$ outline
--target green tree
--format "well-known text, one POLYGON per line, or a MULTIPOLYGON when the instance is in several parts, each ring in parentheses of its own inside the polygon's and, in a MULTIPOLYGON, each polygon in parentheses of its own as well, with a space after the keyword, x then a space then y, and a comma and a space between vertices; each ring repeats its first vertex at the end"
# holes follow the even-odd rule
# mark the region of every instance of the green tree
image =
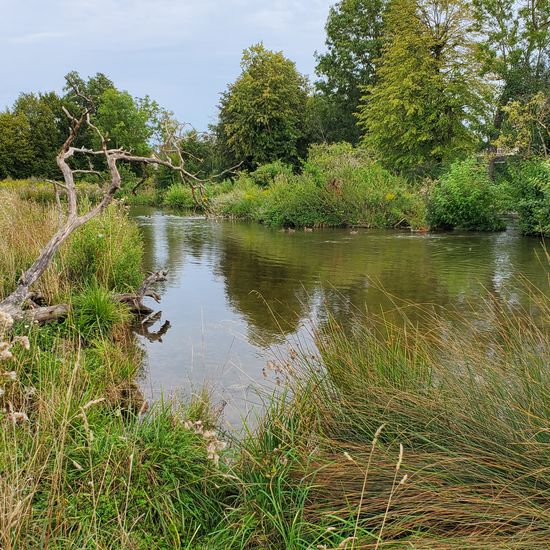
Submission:
POLYGON ((378 83, 367 88, 359 112, 359 122, 365 130, 364 143, 379 155, 390 168, 413 175, 420 175, 436 171, 443 163, 472 149, 476 143, 474 131, 486 107, 486 97, 490 88, 479 78, 472 43, 468 35, 468 12, 461 0, 432 0, 418 4, 415 0, 393 0, 387 16, 387 36, 377 73, 378 83))
POLYGON ((305 150, 304 130, 307 95, 307 81, 296 69, 295 63, 285 58, 282 52, 273 52, 266 49, 261 43, 244 51, 241 67, 243 72, 222 96, 217 134, 221 144, 236 161, 244 161, 247 168, 253 168, 260 164, 278 160, 290 163, 296 163, 305 150))
POLYGON ((326 25, 326 52, 317 56, 316 72, 322 79, 315 84, 321 94, 312 107, 316 107, 315 118, 321 139, 327 141, 348 141, 355 144, 359 139, 360 132, 355 115, 362 95, 362 87, 375 83, 377 61, 380 57, 383 42, 384 20, 383 15, 387 6, 387 0, 341 0, 331 8, 326 25))
POLYGON ((22 178, 32 176, 32 168, 33 150, 31 142, 31 127, 26 117, 22 114, 18 114, 8 111, 0 112, 0 178, 22 178))
MULTIPOLYGON (((550 100, 550 0, 523 0, 519 2, 512 0, 474 0, 473 5, 478 31, 483 33, 484 39, 479 48, 479 54, 485 70, 500 81, 499 93, 495 107, 491 131, 491 138, 496 141, 506 127, 509 115, 518 109, 507 110, 506 105, 511 102, 529 103, 536 94, 543 94, 550 100)), ((489 168, 492 174, 494 155, 489 168)), ((534 125, 532 131, 537 132, 534 125)), ((493 143, 491 149, 496 150, 493 143)))
POLYGON ((29 140, 32 150, 32 157, 30 167, 30 171, 34 176, 57 177, 59 171, 56 162, 56 156, 67 135, 68 129, 68 121, 62 110, 63 101, 54 91, 44 94, 24 93, 19 96, 14 105, 14 113, 25 117, 31 129, 29 140))
POLYGON ((153 113, 156 108, 156 104, 148 99, 142 100, 135 100, 127 91, 119 91, 114 88, 109 88, 101 94, 95 116, 94 121, 100 130, 109 138, 110 146, 117 148, 123 148, 131 151, 135 154, 140 156, 147 155, 151 149, 149 141, 152 137, 154 129, 152 123, 153 113))

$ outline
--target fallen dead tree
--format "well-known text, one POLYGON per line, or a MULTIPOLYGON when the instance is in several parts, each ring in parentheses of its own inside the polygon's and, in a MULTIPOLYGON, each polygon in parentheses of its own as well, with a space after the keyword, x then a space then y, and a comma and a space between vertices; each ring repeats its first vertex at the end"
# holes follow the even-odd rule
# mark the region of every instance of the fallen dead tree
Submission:
MULTIPOLYGON (((136 293, 131 293, 113 294, 113 300, 127 305, 130 311, 136 315, 150 317, 155 311, 142 303, 145 297, 152 297, 156 302, 160 301, 159 295, 151 289, 152 285, 166 280, 167 271, 163 270, 149 275, 136 293)), ((59 304, 48 306, 41 306, 36 304, 32 298, 32 293, 31 297, 28 301, 29 308, 20 311, 19 317, 27 321, 39 323, 45 323, 67 317, 69 315, 71 308, 70 304, 59 304)))
MULTIPOLYGON (((168 134, 168 142, 160 151, 159 156, 142 157, 120 148, 109 148, 108 139, 91 120, 92 105, 90 101, 90 107, 77 118, 64 109, 65 113, 70 121, 70 133, 59 152, 56 160, 63 176, 63 182, 53 182, 59 211, 59 228, 44 247, 30 267, 21 275, 13 292, 0 302, 0 309, 14 319, 26 319, 42 323, 65 316, 69 313, 69 304, 45 305, 34 302, 31 287, 47 269, 56 253, 73 232, 90 220, 102 213, 113 200, 115 193, 121 188, 121 177, 118 166, 118 162, 165 166, 177 172, 183 182, 191 187, 194 198, 197 187, 202 189, 202 180, 184 168, 183 154, 175 155, 180 164, 173 164, 173 151, 178 151, 182 143, 175 134, 168 134), (91 167, 89 171, 72 168, 69 163, 75 155, 83 155, 91 159, 104 159, 109 176, 103 187, 103 193, 99 202, 84 212, 79 212, 75 174, 86 172, 99 173, 91 167), (84 125, 91 128, 99 138, 102 147, 96 150, 75 146, 79 132, 84 125), (60 192, 65 195, 67 207, 63 208, 60 199, 60 192)), ((166 272, 159 272, 148 277, 136 294, 127 294, 115 295, 114 299, 128 304, 132 311, 146 315, 153 311, 143 305, 142 301, 145 296, 151 296, 158 301, 158 297, 149 287, 166 277, 166 272)))

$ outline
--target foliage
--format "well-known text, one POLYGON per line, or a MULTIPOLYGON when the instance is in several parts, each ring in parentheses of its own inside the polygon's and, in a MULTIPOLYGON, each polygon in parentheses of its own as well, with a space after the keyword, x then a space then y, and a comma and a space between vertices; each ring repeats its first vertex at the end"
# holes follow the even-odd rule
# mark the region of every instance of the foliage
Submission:
POLYGON ((267 187, 275 181, 279 176, 288 177, 292 175, 292 169, 290 166, 286 165, 279 161, 275 161, 275 162, 263 165, 262 165, 250 174, 251 179, 258 185, 261 187, 267 187))
MULTIPOLYGON (((150 150, 149 141, 154 131, 148 124, 152 117, 153 106, 146 102, 139 103, 127 92, 122 92, 110 87, 99 98, 100 102, 93 120, 105 136, 107 135, 113 148, 123 148, 133 152, 134 154, 142 156, 149 154, 150 150)), ((100 144, 96 143, 96 147, 100 144)))
POLYGON ((262 191, 255 188, 253 180, 246 176, 240 178, 231 192, 217 197, 212 204, 213 209, 221 214, 251 219, 273 226, 300 227, 361 225, 375 227, 423 226, 423 202, 420 196, 412 193, 403 179, 390 173, 371 160, 365 151, 356 149, 349 144, 312 146, 302 174, 298 176, 279 174, 272 184, 262 191))
POLYGON ((296 163, 302 153, 307 86, 307 80, 298 73, 293 62, 284 57, 282 53, 266 50, 261 43, 244 51, 241 65, 242 73, 223 95, 220 106, 219 138, 223 143, 236 161, 244 161, 247 168, 254 168, 260 164, 280 160, 286 163, 296 163))
POLYGON ((509 0, 474 0, 473 11, 477 28, 482 34, 482 39, 478 45, 478 55, 486 72, 499 80, 499 94, 494 103, 494 115, 490 132, 492 139, 498 139, 502 130, 506 128, 508 116, 506 105, 510 102, 529 103, 540 91, 547 96, 550 88, 550 28, 548 24, 550 13, 550 5, 547 1, 519 3, 509 0))
POLYGON ((32 174, 31 169, 33 154, 31 143, 31 130, 29 122, 24 115, 6 111, 0 113, 0 178, 17 177, 27 177, 32 174))
POLYGON ((97 337, 105 337, 111 334, 114 328, 122 325, 128 321, 128 311, 123 308, 119 303, 114 302, 110 292, 101 287, 96 282, 87 287, 79 294, 73 297, 72 306, 72 321, 74 328, 79 335, 88 340, 97 337))
MULTIPOLYGON (((29 135, 29 144, 32 150, 32 156, 29 175, 54 178, 58 176, 59 170, 56 163, 56 156, 68 133, 68 120, 62 110, 63 99, 54 92, 36 94, 30 93, 20 95, 14 104, 13 112, 25 117, 32 130, 29 135)), ((14 175, 22 175, 21 171, 14 175)))
POLYGON ((163 204, 164 206, 181 210, 190 210, 194 209, 196 205, 191 188, 189 186, 179 183, 175 183, 166 190, 164 195, 163 204))
POLYGON ((67 271, 67 277, 75 288, 82 288, 87 286, 90 282, 95 280, 103 287, 116 292, 127 292, 137 289, 141 283, 142 277, 141 269, 143 252, 140 234, 135 224, 117 211, 117 207, 113 205, 106 210, 104 214, 91 220, 72 235, 66 247, 64 257, 61 261, 67 271))
POLYGON ((513 205, 519 216, 519 223, 523 233, 531 235, 543 235, 550 236, 550 162, 541 160, 534 160, 527 162, 514 163, 509 168, 509 174, 514 204, 513 205))
POLYGON ((453 163, 448 171, 442 176, 433 189, 430 196, 428 208, 428 224, 434 228, 458 228, 468 230, 475 230, 488 231, 505 229, 505 224, 501 215, 506 205, 503 201, 503 192, 495 183, 490 180, 486 167, 475 158, 471 158, 466 160, 453 163))
POLYGON ((322 94, 318 98, 316 111, 322 128, 322 139, 331 142, 346 141, 356 144, 360 136, 356 121, 355 115, 362 94, 361 90, 363 86, 374 84, 376 77, 376 66, 381 54, 383 40, 384 24, 383 16, 387 4, 387 0, 341 0, 330 8, 326 28, 326 52, 317 56, 316 72, 322 79, 315 84, 322 94))
POLYGON ((364 144, 376 152, 387 167, 412 175, 431 173, 438 170, 441 164, 474 147, 475 141, 472 131, 478 123, 477 117, 484 105, 485 87, 478 75, 471 41, 467 32, 469 12, 462 0, 428 0, 419 4, 414 0, 396 0, 390 6, 387 17, 387 35, 377 73, 377 83, 366 88, 359 114, 359 122, 365 131, 364 144))
POLYGON ((541 156, 546 158, 550 158, 550 94, 546 95, 542 92, 538 92, 526 101, 511 101, 502 108, 507 120, 499 137, 494 143, 508 151, 512 150, 523 157, 541 156))

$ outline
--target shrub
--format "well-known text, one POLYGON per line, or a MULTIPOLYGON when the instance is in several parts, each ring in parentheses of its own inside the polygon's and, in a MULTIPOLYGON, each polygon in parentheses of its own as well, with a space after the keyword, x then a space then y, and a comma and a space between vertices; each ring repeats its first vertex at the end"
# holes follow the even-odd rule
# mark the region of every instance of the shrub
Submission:
POLYGON ((292 168, 288 165, 285 164, 280 161, 276 161, 271 163, 263 165, 250 174, 251 179, 258 185, 262 187, 267 187, 275 182, 278 177, 283 176, 287 177, 292 175, 292 168))
POLYGON ((424 224, 424 205, 421 196, 411 191, 405 180, 392 174, 373 161, 364 150, 353 148, 349 143, 330 145, 315 145, 310 150, 310 155, 301 176, 281 176, 266 192, 260 213, 261 220, 268 225, 315 226, 325 225, 330 226, 357 225, 380 228, 406 226, 418 227, 424 224))
POLYGON ((163 204, 167 207, 182 210, 192 210, 196 205, 192 191, 188 186, 177 183, 169 187, 164 196, 163 204))
POLYGON ((526 234, 535 234, 550 235, 550 163, 546 161, 529 161, 513 164, 509 169, 511 189, 513 200, 513 207, 519 215, 519 222, 522 232, 526 234))
POLYGON ((93 284, 73 298, 73 306, 72 319, 75 328, 79 334, 88 340, 95 337, 107 337, 117 325, 121 325, 128 320, 128 310, 121 304, 114 302, 110 293, 97 284, 93 284))
POLYGON ((474 158, 465 160, 456 162, 452 164, 448 172, 444 174, 432 190, 428 207, 428 222, 431 227, 444 229, 457 228, 467 230, 490 231, 506 229, 501 215, 505 203, 499 195, 499 187, 490 180, 486 167, 474 158))
POLYGON ((239 179, 233 184, 231 190, 213 197, 211 205, 214 212, 220 215, 234 218, 253 219, 258 219, 257 211, 262 201, 263 191, 256 186, 248 176, 241 175, 239 179))

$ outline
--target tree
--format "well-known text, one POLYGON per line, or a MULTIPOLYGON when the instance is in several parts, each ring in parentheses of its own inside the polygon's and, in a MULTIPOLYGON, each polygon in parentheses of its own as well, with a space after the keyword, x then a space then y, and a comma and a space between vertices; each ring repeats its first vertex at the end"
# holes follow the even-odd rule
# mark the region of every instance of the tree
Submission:
MULTIPOLYGON (((170 143, 166 143, 166 153, 159 156, 138 156, 121 148, 110 148, 107 140, 98 127, 91 120, 90 107, 83 112, 79 118, 74 117, 65 108, 64 110, 70 121, 70 132, 56 158, 58 166, 63 176, 63 182, 53 182, 56 193, 60 221, 58 229, 46 244, 32 264, 21 274, 14 291, 0 302, 0 311, 14 318, 21 318, 26 316, 31 320, 50 320, 60 315, 67 315, 68 305, 35 308, 30 312, 24 312, 23 307, 30 295, 30 288, 44 273, 58 250, 72 233, 105 210, 112 201, 115 194, 121 187, 121 176, 118 163, 135 163, 147 165, 153 164, 168 167, 178 173, 182 181, 189 184, 195 197, 195 183, 202 183, 199 179, 184 168, 181 152, 178 156, 179 164, 174 164, 170 155, 174 150, 178 151, 180 145, 176 135, 170 143), (82 155, 92 159, 103 159, 107 166, 108 178, 104 183, 101 199, 95 204, 86 208, 79 208, 78 199, 78 191, 74 175, 82 171, 72 167, 70 162, 77 155, 82 155), (101 146, 95 150, 77 146, 77 137, 84 125, 97 135, 101 146), (67 206, 63 209, 59 196, 60 190, 65 194, 67 206)), ((143 298, 149 284, 158 279, 156 274, 146 280, 138 296, 130 297, 130 300, 143 298)), ((22 115, 3 114, 12 116, 16 119, 22 115)), ((159 273, 158 277, 164 277, 166 273, 159 273)))
POLYGON ((32 173, 31 167, 33 159, 33 150, 31 140, 31 128, 27 119, 23 114, 14 113, 9 111, 0 112, 0 178, 20 178, 29 177, 32 173))
MULTIPOLYGON (((511 0, 474 0, 473 5, 478 30, 484 34, 484 40, 480 45, 479 52, 485 71, 497 79, 500 84, 491 130, 492 139, 497 140, 506 124, 508 116, 505 106, 510 102, 528 103, 535 95, 541 93, 550 98, 550 0, 525 0, 518 2, 511 0)), ((490 173, 492 174, 495 155, 490 156, 490 173)), ((491 153, 496 153, 496 147, 493 143, 490 148, 491 153)))
POLYGON ((62 111, 63 101, 54 91, 44 94, 24 93, 19 96, 13 107, 14 113, 25 117, 30 127, 29 140, 32 150, 32 157, 30 165, 30 172, 33 176, 54 177, 58 170, 55 161, 56 154, 64 140, 68 126, 64 115, 62 111))
POLYGON ((328 141, 348 141, 355 144, 359 139, 360 132, 355 115, 362 95, 362 87, 375 84, 377 61, 380 57, 383 43, 384 21, 383 15, 387 6, 387 0, 342 0, 331 8, 326 25, 326 53, 317 56, 316 72, 322 79, 315 84, 322 95, 317 102, 317 120, 322 121, 322 133, 328 141))
POLYGON ((436 171, 443 163, 473 148, 476 143, 474 131, 486 107, 486 99, 490 89, 480 78, 474 56, 474 46, 468 34, 469 23, 466 5, 460 0, 434 0, 418 3, 414 0, 393 0, 387 18, 387 36, 377 73, 378 83, 366 88, 359 113, 359 122, 365 130, 364 143, 381 156, 390 168, 413 175, 420 175, 436 171))
POLYGON ((266 49, 261 43, 244 51, 241 67, 243 72, 222 96, 217 133, 219 139, 235 161, 244 161, 246 167, 253 168, 260 164, 278 160, 289 163, 296 163, 305 150, 304 135, 304 126, 307 95, 307 80, 296 70, 295 63, 285 58, 282 52, 273 52, 266 49))
POLYGON ((143 100, 135 100, 127 91, 119 91, 114 88, 108 88, 99 97, 99 104, 93 117, 93 121, 108 138, 110 145, 115 148, 122 148, 130 150, 139 155, 149 154, 151 149, 149 141, 153 134, 153 127, 151 121, 156 104, 147 99, 143 100))

